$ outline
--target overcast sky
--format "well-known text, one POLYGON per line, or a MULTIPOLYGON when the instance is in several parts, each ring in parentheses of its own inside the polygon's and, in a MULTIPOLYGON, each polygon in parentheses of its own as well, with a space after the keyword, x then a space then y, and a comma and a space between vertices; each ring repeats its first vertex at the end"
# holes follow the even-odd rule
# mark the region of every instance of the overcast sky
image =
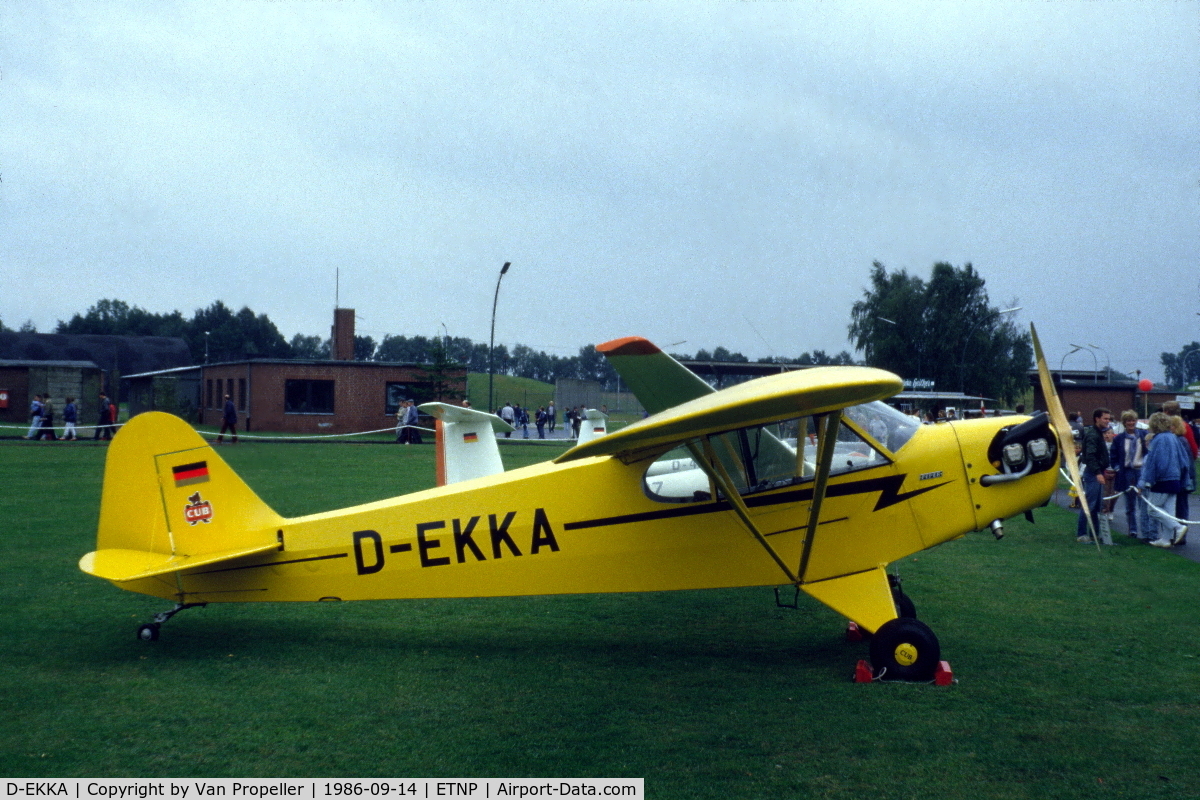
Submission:
MULTIPOLYGON (((751 357, 851 349, 846 327, 874 260, 927 278, 934 262, 973 263, 998 308, 1019 302, 1018 322, 1035 321, 1055 369, 1075 343, 1094 345, 1097 365, 1162 377, 1159 355, 1200 337, 1200 2, 1073 3, 625 2, 190 2, 82 3, 0 0, 0 320, 13 329, 30 319, 42 333, 106 297, 185 317, 216 300, 268 314, 283 333, 328 336, 335 300, 357 310, 359 334, 452 335, 487 342, 496 275, 505 260, 514 263, 501 289, 495 339, 567 356, 586 344, 637 334, 682 353, 722 345, 751 357)), ((1066 368, 1092 369, 1091 354, 1067 356, 1066 368)))

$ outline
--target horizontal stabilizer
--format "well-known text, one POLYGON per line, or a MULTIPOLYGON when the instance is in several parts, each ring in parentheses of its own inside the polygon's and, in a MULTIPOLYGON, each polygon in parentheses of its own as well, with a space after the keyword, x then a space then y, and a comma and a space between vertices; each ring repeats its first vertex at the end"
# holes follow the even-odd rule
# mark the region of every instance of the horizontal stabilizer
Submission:
POLYGON ((127 582, 172 573, 276 550, 279 544, 274 543, 220 552, 189 556, 184 555, 176 556, 156 552, 122 549, 107 549, 88 553, 80 559, 79 566, 83 572, 114 582, 127 582))
POLYGON ((494 432, 511 432, 516 429, 496 415, 474 409, 437 402, 432 402, 419 405, 419 410, 445 423, 456 423, 489 424, 494 432))

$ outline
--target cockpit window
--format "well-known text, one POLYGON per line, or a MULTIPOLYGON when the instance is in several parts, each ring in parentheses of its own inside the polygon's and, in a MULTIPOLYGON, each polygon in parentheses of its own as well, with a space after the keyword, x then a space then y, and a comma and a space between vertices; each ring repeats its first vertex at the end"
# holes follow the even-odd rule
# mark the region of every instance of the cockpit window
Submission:
POLYGON ((892 453, 899 451, 911 438, 920 426, 919 420, 879 401, 848 407, 844 413, 850 420, 882 446, 892 453))
MULTIPOLYGON (((712 500, 717 490, 708 474, 698 465, 697 456, 716 460, 743 496, 813 480, 818 450, 818 418, 809 416, 770 425, 748 428, 707 436, 687 446, 678 447, 658 458, 647 469, 644 480, 646 494, 655 499, 670 502, 698 502, 712 500)), ((849 425, 838 424, 830 474, 835 475, 890 463, 888 457, 849 425)), ((879 432, 888 438, 882 426, 879 432)))

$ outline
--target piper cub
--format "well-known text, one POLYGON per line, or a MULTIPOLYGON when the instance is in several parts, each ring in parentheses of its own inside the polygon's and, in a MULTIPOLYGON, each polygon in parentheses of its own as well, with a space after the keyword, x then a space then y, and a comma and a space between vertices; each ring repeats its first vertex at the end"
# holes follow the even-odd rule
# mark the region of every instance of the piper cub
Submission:
MULTIPOLYGON (((287 519, 269 508, 189 425, 176 416, 152 411, 133 417, 113 439, 107 456, 96 550, 81 558, 80 569, 127 590, 174 601, 175 607, 138 628, 139 639, 156 640, 162 623, 184 608, 213 603, 535 595, 792 585, 873 633, 870 658, 876 675, 905 680, 931 679, 941 655, 938 641, 885 570, 893 560, 991 526, 1046 502, 1056 485, 1059 444, 1046 416, 992 418, 924 426, 879 401, 902 390, 898 376, 868 367, 824 367, 772 375, 716 392, 645 340, 631 337, 599 346, 654 415, 582 443, 550 462, 505 472, 446 470, 472 477, 383 501, 287 519)), ((456 429, 455 453, 494 443, 494 438, 456 429)))

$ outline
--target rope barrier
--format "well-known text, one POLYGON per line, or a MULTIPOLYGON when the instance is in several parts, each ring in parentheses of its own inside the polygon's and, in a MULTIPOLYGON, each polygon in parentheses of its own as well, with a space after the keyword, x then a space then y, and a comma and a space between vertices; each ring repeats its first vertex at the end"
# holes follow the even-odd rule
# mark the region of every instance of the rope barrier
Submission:
MULTIPOLYGON (((1125 494, 1132 492, 1143 502, 1148 506, 1148 510, 1150 514, 1178 525, 1200 525, 1200 520, 1189 520, 1176 517, 1168 513, 1150 502, 1137 487, 1130 487, 1124 490, 1101 498, 1102 502, 1118 498, 1125 494)), ((1060 473, 1069 480, 1069 476, 1064 471, 1060 469, 1060 473)))
MULTIPOLYGON (((294 435, 283 434, 279 435, 263 436, 246 433, 237 433, 238 439, 254 439, 267 441, 286 440, 329 439, 371 435, 396 432, 406 428, 410 428, 432 434, 436 431, 432 428, 405 425, 398 427, 391 427, 376 430, 334 434, 294 435)), ((114 431, 122 427, 122 423, 106 425, 77 425, 75 429, 78 432, 88 431, 93 432, 98 428, 108 428, 114 431)), ((29 425, 0 425, 0 429, 29 430, 29 425)), ((214 438, 223 435, 216 432, 194 429, 199 435, 214 438)), ((55 425, 48 429, 57 433, 65 429, 55 425)), ((38 431, 44 430, 39 427, 38 431)))

